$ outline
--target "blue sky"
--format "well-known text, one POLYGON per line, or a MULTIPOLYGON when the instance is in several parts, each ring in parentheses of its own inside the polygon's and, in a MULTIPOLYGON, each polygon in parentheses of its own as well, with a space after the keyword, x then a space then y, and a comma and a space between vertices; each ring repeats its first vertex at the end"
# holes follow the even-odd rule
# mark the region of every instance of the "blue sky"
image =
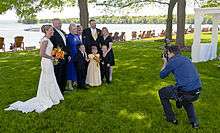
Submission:
MULTIPOLYGON (((138 11, 134 9, 124 9, 119 11, 119 10, 112 12, 112 10, 105 10, 104 12, 104 7, 98 7, 94 5, 90 5, 89 8, 90 17, 91 16, 112 15, 120 16, 124 15, 135 16, 141 16, 160 15, 166 15, 167 13, 167 6, 163 5, 164 6, 156 6, 150 5, 146 6, 139 10, 138 11)), ((54 17, 64 18, 79 17, 79 11, 78 7, 65 7, 63 11, 55 10, 56 9, 50 10, 44 10, 38 13, 38 18, 56 18, 54 17)), ((5 14, 1 15, 0 16, 0 20, 15 20, 18 18, 13 10, 10 11, 7 11, 5 14)), ((187 14, 193 14, 194 12, 194 8, 198 6, 196 5, 194 5, 192 1, 191 3, 188 3, 186 9, 187 14)), ((175 15, 176 10, 176 8, 174 13, 175 15)))

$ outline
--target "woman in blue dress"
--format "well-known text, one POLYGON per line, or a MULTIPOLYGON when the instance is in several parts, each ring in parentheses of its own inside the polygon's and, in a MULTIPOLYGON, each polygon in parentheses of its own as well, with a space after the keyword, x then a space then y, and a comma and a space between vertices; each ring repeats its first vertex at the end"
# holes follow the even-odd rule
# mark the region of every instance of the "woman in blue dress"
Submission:
POLYGON ((73 90, 76 85, 77 80, 76 63, 76 56, 78 51, 78 47, 81 42, 78 35, 77 29, 77 25, 76 25, 72 23, 71 25, 70 23, 69 29, 70 33, 66 36, 67 41, 67 45, 70 49, 71 60, 70 57, 68 62, 67 69, 67 88, 65 89, 69 90, 73 90))

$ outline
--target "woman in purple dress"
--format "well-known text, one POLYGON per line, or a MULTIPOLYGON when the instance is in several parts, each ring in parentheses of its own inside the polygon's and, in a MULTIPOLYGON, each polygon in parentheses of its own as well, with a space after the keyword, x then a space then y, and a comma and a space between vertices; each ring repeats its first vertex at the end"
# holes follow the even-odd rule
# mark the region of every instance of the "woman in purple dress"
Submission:
POLYGON ((77 25, 76 25, 72 23, 71 25, 70 23, 69 29, 70 33, 66 36, 67 40, 67 45, 70 49, 70 52, 71 58, 68 63, 67 68, 67 89, 69 90, 73 90, 74 88, 75 85, 76 87, 77 80, 76 63, 76 57, 78 50, 78 46, 79 46, 81 42, 78 35, 77 29, 77 25))

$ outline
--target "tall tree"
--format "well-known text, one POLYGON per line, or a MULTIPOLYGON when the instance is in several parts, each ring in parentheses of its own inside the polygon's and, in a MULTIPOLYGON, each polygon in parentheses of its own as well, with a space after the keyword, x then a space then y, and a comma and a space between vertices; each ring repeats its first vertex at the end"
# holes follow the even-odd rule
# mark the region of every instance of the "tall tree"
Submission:
POLYGON ((176 44, 182 47, 184 46, 185 34, 185 25, 186 11, 185 12, 186 6, 186 0, 178 0, 177 11, 177 31, 176 44))
POLYGON ((172 39, 173 23, 172 25, 173 21, 173 11, 176 4, 178 0, 170 0, 168 8, 167 22, 166 25, 166 38, 170 39, 171 41, 172 39))
POLYGON ((0 14, 1 14, 8 10, 12 8, 14 3, 15 3, 15 0, 10 0, 6 1, 4 0, 0 0, 0 14))
POLYGON ((80 24, 85 28, 89 27, 88 26, 89 17, 88 6, 88 0, 78 0, 78 3, 80 11, 80 24))
MULTIPOLYGON (((61 10, 66 6, 75 6, 76 0, 6 0, 1 0, 0 3, 0 14, 1 14, 10 9, 15 9, 18 16, 21 21, 27 20, 31 20, 36 18, 37 14, 37 12, 41 11, 43 8, 52 9, 52 8, 57 9, 61 9, 61 10)), ((78 0, 78 4, 80 11, 80 23, 85 27, 89 26, 88 25, 89 13, 88 13, 88 0, 78 0)), ((89 1, 90 2, 95 2, 95 0, 91 1, 89 1)))

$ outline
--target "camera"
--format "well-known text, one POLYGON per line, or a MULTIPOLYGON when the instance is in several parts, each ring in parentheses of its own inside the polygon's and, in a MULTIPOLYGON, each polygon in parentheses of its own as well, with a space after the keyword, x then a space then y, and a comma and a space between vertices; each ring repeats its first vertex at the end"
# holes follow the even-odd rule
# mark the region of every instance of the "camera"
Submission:
POLYGON ((163 53, 161 54, 161 58, 166 58, 168 61, 169 56, 168 58, 168 48, 170 44, 170 40, 167 38, 164 39, 165 44, 163 49, 163 53))
POLYGON ((168 58, 168 52, 166 48, 165 48, 162 54, 161 53, 161 58, 166 58, 168 61, 169 56, 168 58))

